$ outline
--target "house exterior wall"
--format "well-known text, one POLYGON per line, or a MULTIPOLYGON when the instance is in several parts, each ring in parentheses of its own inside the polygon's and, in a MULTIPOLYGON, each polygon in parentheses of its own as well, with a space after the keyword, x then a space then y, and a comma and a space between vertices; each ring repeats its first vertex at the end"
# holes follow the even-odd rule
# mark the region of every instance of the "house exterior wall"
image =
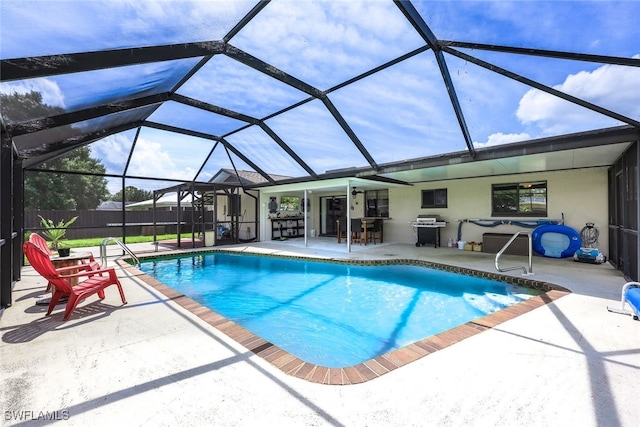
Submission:
MULTIPOLYGON (((389 219, 384 222, 384 243, 399 243, 416 244, 415 230, 409 224, 419 215, 431 216, 436 215, 447 222, 447 226, 441 230, 441 245, 446 246, 449 239, 457 241, 459 220, 474 219, 505 220, 546 219, 561 221, 564 213, 564 224, 580 232, 587 222, 593 222, 600 231, 598 247, 603 254, 608 257, 608 181, 607 168, 591 168, 563 171, 545 172, 418 183, 411 186, 399 186, 389 187, 389 219), (547 218, 521 217, 491 217, 491 184, 512 183, 524 183, 530 181, 547 181, 547 218), (421 209, 421 190, 446 188, 448 201, 447 208, 421 209)), ((461 237, 464 241, 482 242, 483 233, 503 233, 512 234, 518 231, 530 231, 534 229, 510 224, 501 224, 495 227, 484 227, 470 223, 462 223, 461 237)), ((261 240, 271 240, 271 224, 267 218, 269 197, 276 196, 279 200, 282 195, 294 195, 302 197, 302 190, 260 193, 261 240)), ((320 197, 345 196, 344 191, 325 191, 316 187, 310 197, 309 229, 320 230, 320 197)), ((360 193, 355 200, 351 198, 351 216, 355 218, 364 216, 364 197, 360 193)))
MULTIPOLYGON (((547 200, 548 219, 560 220, 564 214, 565 224, 579 231, 589 222, 593 222, 600 230, 598 247, 603 254, 608 256, 608 192, 606 168, 597 168, 566 171, 535 173, 423 183, 408 187, 390 188, 390 220, 385 222, 385 242, 399 242, 416 243, 415 231, 408 224, 419 215, 437 215, 448 222, 447 226, 441 230, 441 242, 444 247, 450 239, 457 240, 459 220, 466 219, 517 220, 518 218, 491 217, 491 184, 547 180, 547 200), (427 189, 439 189, 446 188, 448 192, 448 208, 421 209, 421 191, 427 189)), ((482 234, 486 232, 507 233, 511 234, 521 230, 532 230, 514 225, 499 225, 493 228, 483 227, 469 223, 463 223, 461 231, 462 240, 469 241, 482 242, 482 234)))

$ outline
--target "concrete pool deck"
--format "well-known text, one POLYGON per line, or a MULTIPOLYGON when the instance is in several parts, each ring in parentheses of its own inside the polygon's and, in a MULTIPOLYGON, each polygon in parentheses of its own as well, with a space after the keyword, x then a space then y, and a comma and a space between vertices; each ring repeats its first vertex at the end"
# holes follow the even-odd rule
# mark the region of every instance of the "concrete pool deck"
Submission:
MULTIPOLYGON (((1 313, 0 371, 2 375, 0 398, 4 425, 46 425, 54 418, 65 419, 65 425, 227 425, 330 425, 361 426, 452 425, 633 426, 640 417, 640 407, 637 403, 640 372, 640 323, 627 316, 607 312, 606 306, 618 307, 624 278, 607 264, 597 265, 534 257, 534 278, 571 289, 572 293, 367 382, 342 386, 311 383, 282 372, 126 270, 118 270, 129 303, 122 307, 115 287, 107 289, 105 301, 93 296, 82 303, 67 322, 62 322, 62 305, 45 318, 46 307, 35 306, 35 298, 43 294, 47 283, 28 266, 14 289, 13 306, 1 313)), ((417 247, 407 244, 355 246, 350 254, 333 240, 317 238, 306 248, 302 239, 229 246, 220 249, 264 253, 358 259, 419 259, 494 273, 493 255, 446 248, 417 247)), ((505 257, 504 266, 524 263, 524 257, 505 257)), ((138 254, 150 250, 150 244, 130 246, 138 254)))

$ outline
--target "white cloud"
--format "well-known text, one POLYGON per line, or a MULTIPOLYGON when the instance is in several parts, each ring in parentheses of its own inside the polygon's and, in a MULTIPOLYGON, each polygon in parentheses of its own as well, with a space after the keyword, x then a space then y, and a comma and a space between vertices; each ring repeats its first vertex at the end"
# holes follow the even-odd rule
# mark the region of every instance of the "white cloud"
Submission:
POLYGON ((365 71, 370 68, 400 55, 424 43, 403 17, 398 8, 391 2, 366 1, 349 1, 322 1, 318 2, 288 1, 272 2, 235 37, 231 40, 232 44, 313 85, 324 88, 365 71))
POLYGON ((132 134, 129 132, 109 136, 91 145, 91 149, 94 156, 102 161, 107 170, 107 173, 114 173, 118 174, 122 173, 132 145, 132 134))
POLYGON ((277 80, 271 78, 224 55, 216 55, 184 85, 179 89, 178 93, 228 108, 232 110, 241 111, 249 116, 263 117, 307 97, 304 93, 298 91, 277 80))
MULTIPOLYGON (((635 119, 640 119, 640 72, 637 67, 630 67, 611 65, 604 65, 592 71, 582 71, 568 76, 563 83, 554 86, 555 89, 635 119)), ((592 128, 597 121, 605 126, 613 120, 537 89, 531 89, 521 98, 517 112, 518 119, 525 124, 537 124, 541 129, 543 134, 572 131, 583 127, 592 128)), ((640 58, 640 54, 633 57, 640 58)))
POLYGON ((116 2, 112 1, 107 3, 117 12, 117 18, 113 23, 121 34, 125 34, 133 39, 149 40, 152 44, 160 32, 167 42, 216 40, 220 39, 232 28, 233 24, 247 13, 255 3, 251 1, 213 1, 209 0, 187 1, 163 0, 124 0, 116 2))
POLYGON ((189 181, 195 177, 199 164, 192 165, 198 162, 198 158, 199 150, 195 147, 191 146, 187 148, 186 144, 180 143, 180 137, 175 137, 175 135, 169 135, 170 138, 174 137, 173 143, 167 143, 167 140, 162 139, 155 135, 153 136, 161 142, 154 142, 143 137, 139 137, 136 143, 127 174, 132 176, 159 177, 178 180, 189 181))
POLYGON ((474 142, 473 144, 475 148, 479 148, 500 145, 516 142, 532 139, 530 135, 526 133, 514 133, 504 134, 499 132, 489 135, 486 142, 474 142))
POLYGON ((12 1, 2 0, 0 4, 2 18, 0 55, 3 59, 99 50, 105 49, 221 39, 257 2, 252 0, 205 0, 189 1, 167 0, 125 0, 12 1))
POLYGON ((175 165, 171 156, 168 152, 162 150, 162 144, 156 143, 143 138, 139 138, 136 143, 133 155, 129 167, 128 174, 136 176, 149 176, 151 171, 155 171, 151 175, 161 174, 164 171, 175 170, 175 165))
POLYGON ((46 78, 39 78, 25 81, 7 83, 2 85, 1 92, 9 94, 13 93, 24 94, 33 91, 38 92, 42 95, 42 99, 44 104, 55 107, 60 107, 65 108, 64 94, 56 82, 46 78))

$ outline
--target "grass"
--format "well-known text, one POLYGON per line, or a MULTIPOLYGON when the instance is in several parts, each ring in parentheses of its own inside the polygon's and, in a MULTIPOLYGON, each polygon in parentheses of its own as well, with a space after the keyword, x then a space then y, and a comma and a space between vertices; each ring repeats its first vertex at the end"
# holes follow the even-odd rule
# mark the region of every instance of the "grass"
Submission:
MULTIPOLYGON (((64 240, 64 246, 72 248, 92 247, 99 246, 104 239, 105 238, 89 238, 85 239, 64 240)), ((126 236, 126 243, 140 243, 153 242, 153 236, 126 236)), ((165 234, 161 235, 157 235, 156 240, 160 241, 163 240, 168 240, 177 239, 177 234, 165 234)), ((192 235, 191 233, 184 233, 180 235, 182 239, 190 239, 192 235)), ((115 237, 116 240, 124 241, 122 237, 115 237)), ((109 242, 109 244, 116 244, 113 242, 109 242)))
MULTIPOLYGON (((90 238, 86 239, 63 240, 63 247, 76 248, 95 247, 100 245, 104 238, 90 238)), ((153 236, 127 236, 126 243, 138 243, 153 242, 153 236)), ((161 235, 157 235, 156 240, 160 241, 163 240, 170 240, 177 239, 177 234, 165 234, 161 235)), ((191 233, 184 233, 180 235, 182 239, 190 239, 192 235, 191 233)), ((24 265, 30 265, 25 255, 24 260, 24 265)), ((117 240, 123 241, 122 237, 116 237, 117 240)), ((25 235, 25 241, 28 240, 28 235, 25 235)), ((113 242, 108 242, 109 245, 116 244, 113 242)))

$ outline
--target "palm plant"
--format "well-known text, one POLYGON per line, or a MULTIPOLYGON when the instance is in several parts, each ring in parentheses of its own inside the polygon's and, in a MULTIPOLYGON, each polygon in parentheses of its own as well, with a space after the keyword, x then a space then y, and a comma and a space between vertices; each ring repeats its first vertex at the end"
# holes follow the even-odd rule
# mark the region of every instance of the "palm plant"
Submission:
POLYGON ((65 222, 62 220, 56 225, 52 219, 46 219, 39 215, 41 220, 41 224, 45 230, 42 234, 51 241, 51 249, 57 251, 61 246, 62 240, 66 233, 66 229, 73 223, 77 220, 78 216, 73 217, 69 221, 65 222))

